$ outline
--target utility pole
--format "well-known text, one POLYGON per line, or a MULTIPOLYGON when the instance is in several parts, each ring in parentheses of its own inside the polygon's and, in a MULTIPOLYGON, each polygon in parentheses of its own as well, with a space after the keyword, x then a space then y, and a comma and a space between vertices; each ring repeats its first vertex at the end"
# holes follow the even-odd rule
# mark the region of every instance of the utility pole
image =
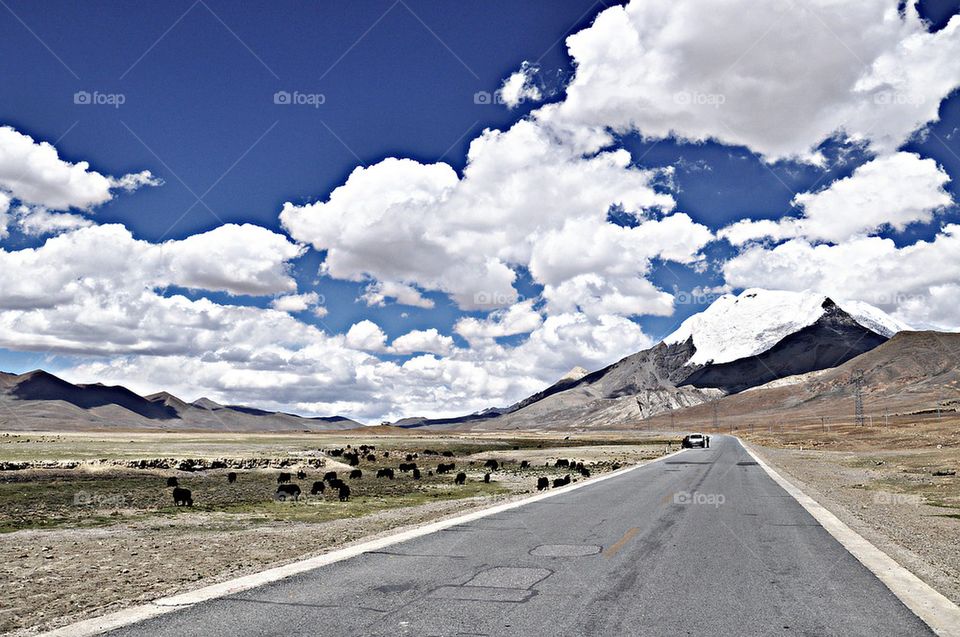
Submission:
POLYGON ((719 428, 718 405, 718 401, 714 399, 713 406, 713 428, 719 432, 719 428))
POLYGON ((821 421, 822 431, 826 431, 825 417, 823 416, 821 416, 821 421))
POLYGON ((856 369, 853 373, 851 380, 854 386, 855 408, 855 418, 857 426, 864 426, 863 400, 862 395, 862 391, 864 380, 864 371, 861 369, 856 369))

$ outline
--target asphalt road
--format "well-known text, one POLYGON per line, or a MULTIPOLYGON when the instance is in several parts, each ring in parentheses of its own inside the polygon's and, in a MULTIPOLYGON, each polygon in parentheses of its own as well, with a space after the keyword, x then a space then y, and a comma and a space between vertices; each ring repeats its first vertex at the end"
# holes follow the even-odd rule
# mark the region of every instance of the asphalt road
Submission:
POLYGON ((691 450, 596 484, 363 555, 229 597, 206 602, 116 631, 110 635, 204 636, 435 635, 705 635, 870 635, 931 635, 931 631, 758 466, 734 438, 716 436, 709 450, 691 450))

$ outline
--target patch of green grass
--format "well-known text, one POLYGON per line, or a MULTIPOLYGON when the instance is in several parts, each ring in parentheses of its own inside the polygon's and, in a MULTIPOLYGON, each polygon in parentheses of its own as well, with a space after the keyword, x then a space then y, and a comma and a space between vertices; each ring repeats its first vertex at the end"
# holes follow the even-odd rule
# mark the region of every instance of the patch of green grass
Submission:
POLYGON ((435 476, 416 481, 406 474, 399 474, 395 480, 376 479, 367 471, 363 479, 349 481, 352 493, 349 501, 340 503, 334 491, 328 489, 324 495, 309 496, 311 483, 321 478, 320 471, 311 472, 307 479, 298 481, 303 493, 299 502, 275 501, 276 471, 240 471, 237 483, 228 485, 225 471, 212 471, 178 476, 179 485, 192 491, 194 507, 174 507, 171 488, 166 487, 166 476, 158 473, 129 470, 96 473, 62 470, 55 471, 9 472, 0 483, 0 532, 63 527, 82 528, 187 514, 224 514, 235 519, 232 524, 240 524, 247 520, 273 520, 318 522, 347 517, 357 517, 385 509, 420 505, 426 502, 496 495, 510 490, 496 483, 485 484, 474 477, 462 486, 453 485, 453 476, 435 476))
MULTIPOLYGON (((327 469, 308 468, 306 479, 296 480, 302 491, 301 502, 275 502, 277 470, 238 470, 239 480, 228 485, 225 469, 192 472, 131 469, 93 464, 77 469, 32 469, 0 472, 0 533, 25 529, 76 528, 169 519, 186 514, 210 514, 209 524, 248 525, 271 520, 318 521, 361 516, 386 509, 415 506, 429 502, 496 495, 511 491, 495 481, 488 485, 478 479, 484 470, 480 461, 471 465, 465 457, 484 452, 494 459, 502 451, 568 448, 570 457, 575 457, 577 447, 649 444, 651 451, 659 451, 667 440, 536 437, 398 436, 368 438, 333 434, 31 434, 0 434, 0 461, 14 457, 36 461, 56 458, 85 459, 206 458, 292 458, 310 452, 370 444, 376 446, 376 462, 361 461, 364 478, 349 481, 351 500, 342 504, 329 488, 324 496, 308 496, 312 483, 320 480, 327 469), (423 480, 413 480, 411 475, 397 472, 395 481, 374 478, 377 468, 394 467, 415 452, 423 480), (192 491, 194 507, 174 507, 167 477, 176 476, 181 487, 192 491), (454 474, 429 476, 439 462, 456 462, 456 471, 466 470, 469 476, 466 486, 454 486, 454 474), (453 458, 422 453, 427 450, 453 453, 453 458)), ((504 468, 534 487, 533 477, 546 469, 542 464, 519 470, 520 452, 504 468)))

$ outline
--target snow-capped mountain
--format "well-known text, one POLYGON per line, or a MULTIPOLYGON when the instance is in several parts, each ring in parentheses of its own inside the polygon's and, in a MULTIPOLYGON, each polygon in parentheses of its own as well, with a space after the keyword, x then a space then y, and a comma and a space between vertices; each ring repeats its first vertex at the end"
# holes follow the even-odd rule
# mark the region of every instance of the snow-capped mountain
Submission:
POLYGON ((678 329, 655 346, 628 356, 603 369, 588 374, 577 368, 553 385, 494 414, 432 421, 419 420, 417 426, 432 425, 486 429, 554 428, 629 425, 658 414, 701 404, 782 378, 836 367, 885 343, 894 333, 911 329, 872 305, 856 301, 839 304, 823 294, 749 289, 738 295, 723 295, 702 312, 685 320, 678 329))
MULTIPOLYGON (((826 312, 828 297, 822 294, 806 292, 774 291, 754 288, 746 290, 739 295, 727 294, 720 297, 705 310, 686 319, 677 330, 662 340, 667 345, 682 343, 692 338, 696 352, 686 364, 695 365, 720 364, 758 355, 768 350, 788 336, 816 323, 826 312)), ((862 326, 886 338, 911 328, 875 307, 859 301, 840 301, 835 304, 862 326)))

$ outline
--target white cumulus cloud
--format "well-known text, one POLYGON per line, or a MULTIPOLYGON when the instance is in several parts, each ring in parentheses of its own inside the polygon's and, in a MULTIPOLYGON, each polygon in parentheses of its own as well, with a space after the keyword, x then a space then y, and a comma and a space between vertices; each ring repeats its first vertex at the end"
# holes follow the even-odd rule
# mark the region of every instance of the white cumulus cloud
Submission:
POLYGON ((818 161, 815 148, 823 141, 837 135, 865 143, 878 152, 894 152, 915 130, 938 118, 938 104, 960 83, 960 17, 954 16, 945 28, 931 34, 909 0, 900 14, 894 0, 861 0, 857 2, 772 0, 765 2, 738 0, 711 3, 707 11, 700 0, 634 0, 625 6, 610 7, 599 14, 592 26, 570 36, 566 42, 576 69, 564 102, 541 109, 538 117, 560 127, 580 129, 602 137, 602 130, 635 131, 652 138, 676 137, 693 141, 716 140, 726 144, 746 146, 768 159, 795 158, 818 161))
POLYGON ((144 185, 157 185, 161 183, 149 171, 145 171, 116 178, 104 175, 92 170, 86 161, 72 163, 60 158, 57 149, 47 142, 39 142, 9 126, 0 126, 0 189, 9 196, 29 206, 37 206, 53 210, 66 210, 70 209, 87 210, 107 202, 113 197, 112 188, 121 188, 128 191, 144 185))
POLYGON ((455 345, 451 336, 442 335, 436 328, 430 328, 426 330, 413 330, 395 339, 391 345, 391 351, 396 354, 431 353, 442 355, 449 354, 455 345))
POLYGON ((524 61, 521 69, 511 74, 503 83, 499 91, 500 98, 508 107, 513 108, 526 101, 539 101, 544 98, 540 87, 536 85, 535 81, 538 68, 524 61))
POLYGON ((385 352, 387 349, 386 343, 387 337, 380 326, 368 319, 364 319, 352 325, 347 332, 345 336, 345 342, 348 347, 359 350, 373 352, 385 352))
MULTIPOLYGON (((423 164, 407 159, 388 159, 367 168, 359 168, 324 201, 302 206, 286 203, 280 216, 282 223, 295 239, 327 252, 322 272, 336 278, 356 281, 375 280, 364 299, 377 304, 391 296, 410 304, 423 305, 419 292, 410 286, 448 293, 463 310, 489 310, 511 305, 519 299, 514 286, 516 266, 534 266, 540 243, 574 221, 591 236, 617 227, 607 221, 608 209, 617 205, 640 222, 650 219, 650 211, 671 212, 674 206, 673 197, 656 191, 652 185, 660 173, 633 167, 627 150, 612 150, 585 157, 575 147, 560 142, 551 131, 526 119, 506 131, 487 130, 471 144, 462 179, 447 164, 423 164)), ((682 214, 661 222, 681 232, 660 249, 643 248, 645 254, 688 259, 702 247, 710 233, 682 214)), ((573 244, 565 258, 580 265, 580 270, 564 267, 568 279, 593 266, 579 254, 591 249, 588 241, 573 244)), ((620 259, 623 278, 642 278, 644 268, 628 263, 637 250, 621 255, 605 255, 603 260, 620 259)), ((553 266, 536 267, 534 278, 545 275, 553 266)), ((637 304, 632 313, 642 313, 644 304, 637 304)), ((638 237, 652 230, 642 225, 638 237)))
POLYGON ((930 223, 936 211, 951 205, 954 201, 945 188, 951 177, 931 159, 923 159, 915 153, 900 152, 877 158, 857 167, 850 177, 834 181, 821 191, 797 194, 792 202, 802 210, 800 218, 786 217, 778 221, 766 220, 741 220, 718 232, 719 237, 728 239, 735 246, 766 237, 776 241, 794 237, 803 237, 815 241, 841 242, 857 236, 868 236, 886 228, 901 232, 913 223, 930 223))
POLYGON ((274 309, 286 312, 300 312, 305 311, 317 305, 320 300, 319 294, 315 292, 308 292, 310 293, 283 295, 273 300, 270 305, 274 309))

